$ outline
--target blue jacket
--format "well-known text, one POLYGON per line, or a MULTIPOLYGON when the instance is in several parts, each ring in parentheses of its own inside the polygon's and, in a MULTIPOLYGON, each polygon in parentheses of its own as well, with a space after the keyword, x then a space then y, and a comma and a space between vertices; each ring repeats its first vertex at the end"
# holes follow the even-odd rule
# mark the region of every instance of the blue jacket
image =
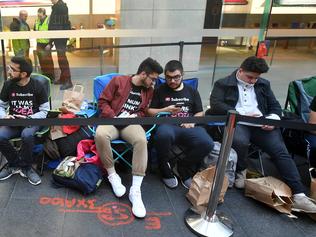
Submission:
MULTIPOLYGON (((210 103, 211 109, 206 113, 216 115, 226 115, 229 110, 235 110, 236 105, 238 101, 239 97, 236 74, 237 70, 230 75, 215 82, 210 98, 210 103)), ((276 114, 281 118, 282 111, 281 107, 279 103, 276 99, 274 94, 271 89, 270 82, 267 80, 260 77, 254 86, 255 93, 257 98, 258 108, 264 116, 271 114, 276 114)))

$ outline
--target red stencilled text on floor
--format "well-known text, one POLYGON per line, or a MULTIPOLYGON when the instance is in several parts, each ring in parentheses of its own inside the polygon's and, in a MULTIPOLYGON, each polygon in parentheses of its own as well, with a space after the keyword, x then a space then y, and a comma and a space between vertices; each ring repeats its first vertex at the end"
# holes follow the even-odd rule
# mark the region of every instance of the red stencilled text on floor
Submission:
MULTIPOLYGON (((74 198, 70 199, 66 199, 58 197, 46 197, 44 196, 39 198, 39 204, 45 206, 55 206, 59 208, 58 211, 68 213, 75 213, 96 214, 97 217, 103 224, 114 227, 131 224, 135 219, 132 213, 130 206, 126 204, 117 202, 112 202, 104 203, 98 206, 96 203, 98 201, 95 199, 78 199, 74 198)), ((144 221, 144 229, 149 230, 161 230, 161 218, 164 217, 170 216, 173 214, 170 212, 148 212, 146 217, 144 221)))

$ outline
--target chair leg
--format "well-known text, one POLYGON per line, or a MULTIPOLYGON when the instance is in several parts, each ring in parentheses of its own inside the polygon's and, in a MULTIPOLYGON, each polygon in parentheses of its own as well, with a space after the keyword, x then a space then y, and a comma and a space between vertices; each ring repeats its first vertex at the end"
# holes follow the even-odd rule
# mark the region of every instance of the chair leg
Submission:
POLYGON ((114 149, 112 147, 112 152, 116 155, 116 159, 115 157, 114 161, 118 161, 120 159, 125 163, 131 168, 132 168, 132 165, 122 156, 132 149, 133 148, 129 147, 121 153, 119 153, 114 149))
POLYGON ((40 176, 43 176, 44 165, 45 159, 45 153, 43 152, 41 157, 40 172, 40 176))
POLYGON ((265 176, 264 168, 262 158, 262 152, 261 151, 257 152, 259 153, 259 159, 261 171, 262 175, 265 176))

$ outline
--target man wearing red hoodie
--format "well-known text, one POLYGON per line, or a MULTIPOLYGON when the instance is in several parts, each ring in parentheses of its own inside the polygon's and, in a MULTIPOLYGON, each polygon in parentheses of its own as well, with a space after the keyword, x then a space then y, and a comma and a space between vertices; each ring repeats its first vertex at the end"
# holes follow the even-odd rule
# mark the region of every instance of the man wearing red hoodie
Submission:
MULTIPOLYGON (((127 125, 123 126, 103 125, 97 127, 95 138, 96 146, 102 162, 108 174, 108 178, 113 190, 115 196, 120 197, 124 195, 126 191, 126 187, 122 184, 120 176, 116 173, 111 146, 111 141, 120 137, 125 140, 133 146, 132 169, 133 178, 131 187, 129 193, 129 199, 132 204, 132 211, 134 215, 139 218, 144 218, 146 214, 146 210, 141 197, 141 185, 147 166, 147 161, 148 157, 147 150, 147 142, 145 132, 141 125, 127 125)), ((159 63, 151 58, 146 58, 140 65, 136 75, 128 76, 118 76, 113 78, 102 92, 98 102, 98 107, 100 111, 100 116, 104 118, 122 117, 144 117, 153 94, 153 85, 158 76, 163 70, 159 63)))

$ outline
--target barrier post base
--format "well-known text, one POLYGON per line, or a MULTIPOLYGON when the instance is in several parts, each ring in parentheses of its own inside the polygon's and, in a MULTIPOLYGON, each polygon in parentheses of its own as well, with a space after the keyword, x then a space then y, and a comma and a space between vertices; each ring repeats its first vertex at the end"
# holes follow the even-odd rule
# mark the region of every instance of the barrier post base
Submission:
POLYGON ((226 217, 225 217, 223 213, 216 213, 208 220, 204 217, 205 213, 201 215, 195 212, 190 208, 186 212, 184 216, 185 222, 189 229, 194 233, 200 236, 211 237, 209 236, 220 237, 228 237, 232 235, 233 234, 233 230, 231 221, 226 217))

